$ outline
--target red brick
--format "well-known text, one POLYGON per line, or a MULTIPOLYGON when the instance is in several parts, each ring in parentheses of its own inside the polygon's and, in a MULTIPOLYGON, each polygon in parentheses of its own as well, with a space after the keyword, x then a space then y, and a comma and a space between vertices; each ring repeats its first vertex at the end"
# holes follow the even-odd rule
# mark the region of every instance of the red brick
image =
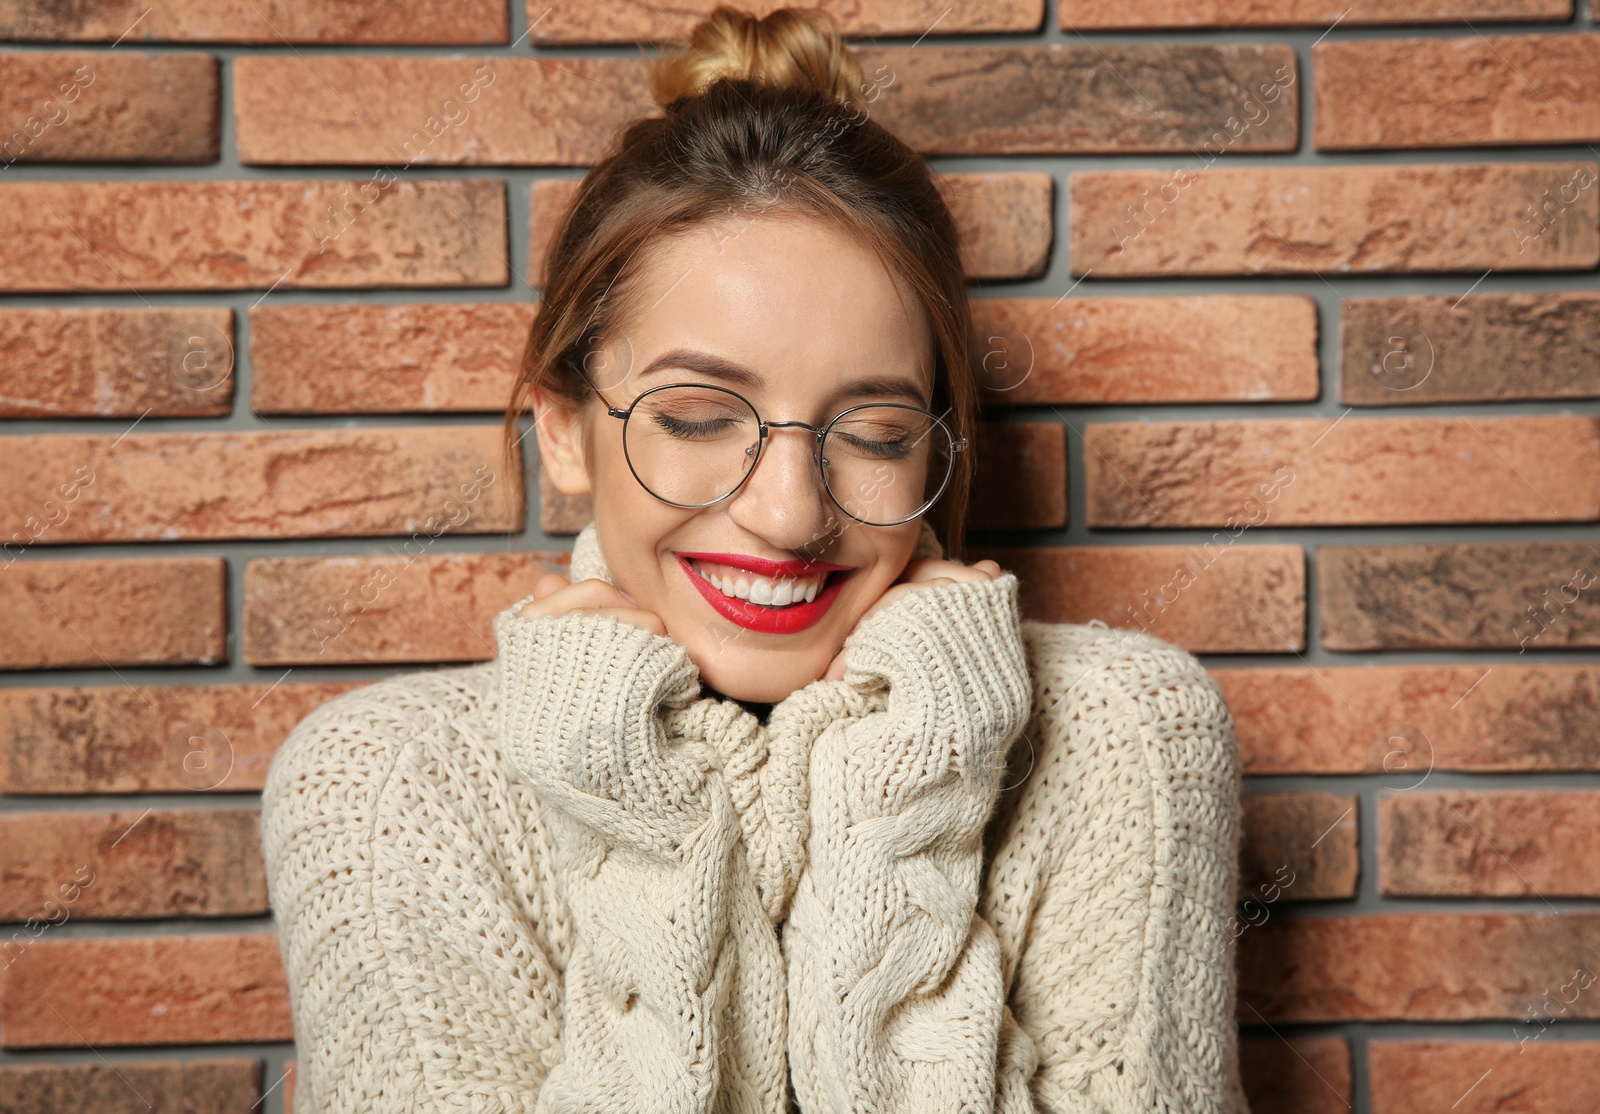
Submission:
POLYGON ((1241 1071, 1250 1109, 1261 1114, 1280 1112, 1299 1114, 1341 1114, 1352 1109, 1353 1093, 1350 1048, 1343 1038, 1261 1036, 1240 1038, 1239 1047, 1241 1071))
POLYGON ((1261 526, 1550 521, 1591 521, 1600 516, 1600 418, 1566 416, 1365 418, 1094 423, 1085 426, 1087 518, 1090 528, 1149 526, 1261 526))
MULTIPOLYGON (((1018 530, 1063 528, 1068 522, 1066 428, 1055 422, 1023 422, 1019 423, 983 423, 975 440, 977 467, 970 504, 969 528, 975 530, 1018 530)), ((541 480, 541 530, 551 535, 575 534, 594 517, 589 496, 568 497, 541 480)))
POLYGON ((1487 791, 1448 790, 1379 797, 1379 875, 1381 892, 1391 896, 1600 897, 1600 793, 1592 791, 1487 791))
POLYGON ((491 533, 521 530, 524 510, 520 481, 497 483, 501 435, 498 425, 383 429, 289 430, 266 432, 172 433, 14 437, 0 443, 0 471, 13 478, 0 500, 0 520, 19 521, 51 495, 60 480, 87 466, 93 477, 66 518, 39 537, 40 543, 401 534, 415 532, 491 533))
POLYGON ((1297 901, 1355 897, 1360 869, 1357 800, 1354 795, 1302 792, 1250 793, 1243 796, 1243 831, 1239 898, 1269 904, 1279 899, 1297 901))
POLYGON ((1540 542, 1532 543, 1471 543, 1401 546, 1319 546, 1319 591, 1323 645, 1330 650, 1349 651, 1412 648, 1515 648, 1523 652, 1575 646, 1600 646, 1600 551, 1589 543, 1540 542))
POLYGON ((106 685, 51 688, 8 688, 0 691, 0 794, 107 794, 157 792, 232 792, 260 790, 274 753, 296 723, 317 706, 368 681, 282 682, 282 677, 272 683, 201 685, 106 685))
POLYGON ((1305 295, 1190 295, 1184 296, 1029 298, 974 298, 974 339, 987 405, 1264 401, 1314 400, 1320 395, 1315 301, 1305 295))
POLYGON ((971 560, 991 558, 1019 575, 1024 616, 1050 622, 1083 623, 1098 620, 1117 628, 1142 630, 1196 653, 1295 652, 1305 647, 1305 588, 1303 551, 1298 546, 1254 545, 1242 547, 1232 561, 1217 562, 1227 551, 1210 556, 1190 546, 1009 547, 974 546, 971 560))
POLYGON ((251 309, 252 410, 264 414, 504 412, 536 306, 521 302, 374 304, 264 305, 251 309))
POLYGON ((321 558, 262 558, 249 561, 245 572, 244 657, 252 665, 331 664, 349 662, 462 662, 487 660, 496 654, 491 620, 503 609, 532 592, 535 581, 546 571, 565 571, 567 552, 427 554, 426 540, 406 544, 406 555, 321 558))
MULTIPOLYGON (((561 0, 553 5, 545 0, 527 0, 527 18, 534 42, 541 44, 577 44, 623 42, 661 42, 680 48, 700 20, 724 0, 677 0, 668 12, 646 0, 561 0)), ((983 4, 953 5, 916 0, 823 0, 815 5, 831 13, 845 34, 856 36, 935 36, 961 33, 1039 30, 1043 22, 1044 0, 992 0, 983 4)), ((787 0, 744 0, 739 9, 761 17, 786 4, 787 0)))
MULTIPOLYGON (((1524 1019, 1573 977, 1575 969, 1600 965, 1592 948, 1600 939, 1600 914, 1388 914, 1314 918, 1277 916, 1239 936, 1239 1017, 1240 1022, 1455 1021, 1524 1019)), ((1567 1008, 1568 1019, 1600 1017, 1600 993, 1585 993, 1567 1008)))
POLYGON ((112 1046, 286 1042, 293 1038, 287 988, 276 936, 270 933, 230 934, 193 934, 147 937, 52 939, 47 936, 33 939, 0 977, 0 1012, 5 1019, 0 1045, 8 1049, 105 1047, 112 1046), (36 1008, 41 1001, 49 1001, 51 1009, 36 1008))
POLYGON ((1559 33, 1408 39, 1325 40, 1313 46, 1315 147, 1320 150, 1356 150, 1550 144, 1586 144, 1600 141, 1600 34, 1559 33))
POLYGON ((1299 144, 1296 60, 1293 48, 1285 45, 1167 43, 1071 44, 1038 46, 895 47, 860 51, 871 116, 912 147, 930 155, 1165 152, 1186 154, 1200 149, 1210 154, 1296 150, 1299 144))
POLYGON ((588 495, 568 496, 560 492, 549 479, 548 474, 541 468, 539 477, 540 529, 544 534, 552 536, 576 535, 593 518, 592 501, 588 495))
POLYGON ((363 164, 396 167, 414 165, 584 165, 599 159, 621 124, 657 111, 648 95, 645 70, 638 59, 564 57, 559 60, 499 56, 317 55, 313 79, 305 59, 292 55, 244 55, 234 61, 235 114, 240 162, 247 165, 363 164), (360 127, 352 128, 352 113, 359 115, 360 127))
POLYGON ((201 1111, 250 1110, 261 1097, 262 1062, 254 1057, 182 1061, 53 1064, 10 1063, 0 1066, 0 1109, 10 1114, 60 1114, 65 1111, 93 1111, 97 1114, 197 1114, 201 1111))
POLYGON ((489 0, 269 0, 240 5, 218 4, 210 0, 168 0, 157 7, 111 2, 46 6, 21 0, 0 0, 0 40, 41 41, 115 41, 127 36, 129 42, 178 41, 259 43, 277 46, 286 43, 339 43, 439 45, 507 42, 510 17, 505 4, 489 0))
MULTIPOLYGON (((1131 44, 867 49, 860 51, 874 117, 914 148, 929 154, 998 154, 1075 152, 1293 151, 1298 145, 1295 55, 1290 46, 1131 44), (1128 81, 1149 87, 1149 97, 1129 87, 1128 81)), ((648 93, 646 72, 637 59, 318 55, 314 81, 307 83, 307 60, 293 55, 241 56, 234 62, 239 155, 245 164, 312 164, 583 165, 597 161, 622 125, 657 111, 648 93), (350 129, 352 111, 359 113, 363 128, 350 129)))
POLYGON ((1600 293, 1589 291, 1548 292, 1344 299, 1340 327, 1341 401, 1351 405, 1393 406, 1465 401, 1600 397, 1600 382, 1592 370, 1600 361, 1600 293))
POLYGON ((207 163, 219 159, 218 61, 208 54, 157 54, 40 51, 0 53, 0 119, 9 130, 0 134, 0 166, 13 161, 207 163))
POLYGON ((1486 270, 1587 270, 1600 263, 1600 165, 1592 162, 1404 164, 1077 172, 1071 175, 1071 275, 1107 277, 1210 275, 1479 272, 1486 270), (1566 183, 1578 194, 1572 203, 1533 221, 1534 207, 1566 183))
POLYGON ((29 918, 52 922, 157 917, 242 916, 268 912, 259 815, 254 807, 50 812, 36 811, 0 813, 0 860, 7 862, 6 889, 0 892, 0 921, 23 921, 29 918))
POLYGON ((404 180, 383 168, 359 179, 72 182, 31 182, 0 185, 0 292, 49 292, 274 288, 278 290, 393 285, 503 286, 508 281, 504 182, 487 179, 404 180))
MULTIPOLYGON (((948 174, 936 179, 958 228, 965 271, 970 280, 1038 278, 1046 271, 1053 238, 1053 178, 1048 174, 1032 172, 948 174)), ((549 179, 536 182, 532 188, 529 282, 541 286, 545 280, 545 255, 578 186, 578 179, 549 179)))
POLYGON ((1539 1040, 1550 1014, 1532 1022, 1512 1027, 1511 1039, 1483 1041, 1420 1041, 1374 1040, 1368 1043, 1368 1070, 1373 1114, 1407 1114, 1427 1110, 1448 1111, 1452 1114, 1591 1114, 1600 1108, 1600 1041, 1539 1040))
POLYGON ((1381 774, 1383 786, 1396 791, 1416 788, 1433 769, 1484 772, 1600 769, 1592 740, 1600 735, 1600 665, 1579 663, 1541 665, 1461 664, 1213 668, 1232 710, 1245 774, 1381 774))
POLYGON ((18 560, 0 580, 0 614, 7 615, 7 637, 0 641, 0 669, 101 668, 130 665, 210 665, 226 661, 225 567, 222 559, 194 557, 129 560, 18 560))
POLYGON ((0 309, 0 417, 115 417, 219 416, 231 413, 234 385, 233 367, 234 337, 232 310, 219 307, 174 308, 0 309))
POLYGON ((1316 27, 1320 29, 1395 24, 1483 22, 1537 20, 1570 20, 1573 9, 1572 0, 1473 0, 1459 5, 1449 0, 1392 0, 1368 5, 1350 5, 1341 0, 1219 0, 1175 5, 1156 0, 1063 0, 1060 9, 1061 26, 1066 29, 1091 30, 1154 28, 1316 27))

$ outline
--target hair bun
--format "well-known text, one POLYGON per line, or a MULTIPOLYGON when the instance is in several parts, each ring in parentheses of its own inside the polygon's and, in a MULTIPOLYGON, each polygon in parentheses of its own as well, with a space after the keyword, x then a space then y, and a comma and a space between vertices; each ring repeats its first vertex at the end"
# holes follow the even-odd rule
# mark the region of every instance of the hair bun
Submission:
POLYGON ((687 48, 658 59, 651 75, 651 89, 656 103, 664 108, 680 98, 701 94, 719 78, 743 79, 777 87, 812 90, 845 104, 861 104, 862 69, 854 52, 845 46, 831 18, 818 9, 781 8, 762 18, 721 6, 704 19, 691 33, 687 48))

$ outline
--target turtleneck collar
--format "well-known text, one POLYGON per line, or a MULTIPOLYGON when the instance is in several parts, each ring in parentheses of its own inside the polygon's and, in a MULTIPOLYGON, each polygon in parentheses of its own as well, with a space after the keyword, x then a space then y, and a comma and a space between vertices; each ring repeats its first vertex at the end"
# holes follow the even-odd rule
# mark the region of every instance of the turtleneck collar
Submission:
MULTIPOLYGON (((575 539, 569 571, 570 580, 574 583, 584 579, 599 579, 607 583, 614 583, 602 553, 595 522, 591 521, 580 532, 575 539)), ((930 522, 925 517, 921 523, 921 533, 912 558, 943 558, 944 552, 930 522)))

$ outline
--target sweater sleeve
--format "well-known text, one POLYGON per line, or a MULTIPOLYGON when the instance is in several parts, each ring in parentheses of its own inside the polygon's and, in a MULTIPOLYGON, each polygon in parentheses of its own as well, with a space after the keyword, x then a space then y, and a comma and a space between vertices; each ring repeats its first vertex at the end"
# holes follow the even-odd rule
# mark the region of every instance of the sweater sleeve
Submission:
POLYGON ((1022 625, 1034 673, 1036 713, 992 825, 995 849, 980 910, 999 933, 1009 1009, 1037 1063, 1027 1082, 1033 1108, 1063 1114, 1132 1114, 1161 1109, 1197 1114, 1240 1114, 1247 1109, 1238 1074, 1231 916, 1234 911, 1239 821, 1239 763, 1232 719, 1219 685, 1191 653, 1141 632, 1029 622, 1022 625))
POLYGON ((1030 1048, 1006 1013, 998 936, 977 912, 985 826, 995 802, 1007 749, 1027 719, 1032 695, 1016 609, 1016 577, 1008 573, 995 580, 961 582, 912 592, 863 620, 845 642, 845 682, 857 696, 856 713, 838 718, 818 735, 811 754, 810 830, 805 867, 783 935, 790 1003, 789 1051, 796 1092, 804 1112, 992 1111, 1002 1073, 1026 1076, 1030 1048))
POLYGON ((729 1101, 738 1109, 780 1111, 784 1094, 782 969, 778 946, 745 855, 737 853, 741 828, 720 769, 722 757, 690 707, 699 689, 697 671, 681 644, 603 615, 522 618, 513 607, 494 620, 500 650, 502 744, 510 761, 533 787, 555 840, 558 883, 571 912, 574 936, 564 983, 563 1061, 553 1069, 540 1095, 540 1112, 608 1110, 702 1112, 729 1101))

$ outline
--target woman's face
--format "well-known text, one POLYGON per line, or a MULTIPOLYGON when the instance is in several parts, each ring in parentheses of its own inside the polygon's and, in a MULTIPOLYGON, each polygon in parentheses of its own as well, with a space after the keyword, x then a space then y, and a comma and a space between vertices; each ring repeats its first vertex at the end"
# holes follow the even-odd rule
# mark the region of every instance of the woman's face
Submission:
MULTIPOLYGON (((614 582, 640 606, 660 616, 670 636, 686 647, 708 686, 735 699, 774 703, 821 676, 862 614, 897 579, 917 545, 921 520, 890 527, 866 526, 845 516, 824 491, 814 458, 815 436, 801 428, 772 429, 753 473, 734 495, 712 506, 686 510, 656 499, 635 480, 623 451, 623 425, 594 400, 575 414, 541 399, 538 420, 543 462, 557 488, 570 496, 592 492, 597 535, 614 582), (754 604, 786 579, 788 591, 817 589, 815 600, 779 606, 754 604), (775 568, 762 562, 826 563, 775 568), (727 599, 726 588, 753 599, 727 599)), ((626 410, 644 390, 670 383, 708 384, 736 390, 768 422, 797 420, 820 427, 846 408, 875 401, 930 407, 934 357, 930 327, 916 297, 866 246, 833 225, 806 216, 736 217, 658 242, 645 252, 628 295, 627 321, 589 363, 589 377, 610 405, 626 410)))

